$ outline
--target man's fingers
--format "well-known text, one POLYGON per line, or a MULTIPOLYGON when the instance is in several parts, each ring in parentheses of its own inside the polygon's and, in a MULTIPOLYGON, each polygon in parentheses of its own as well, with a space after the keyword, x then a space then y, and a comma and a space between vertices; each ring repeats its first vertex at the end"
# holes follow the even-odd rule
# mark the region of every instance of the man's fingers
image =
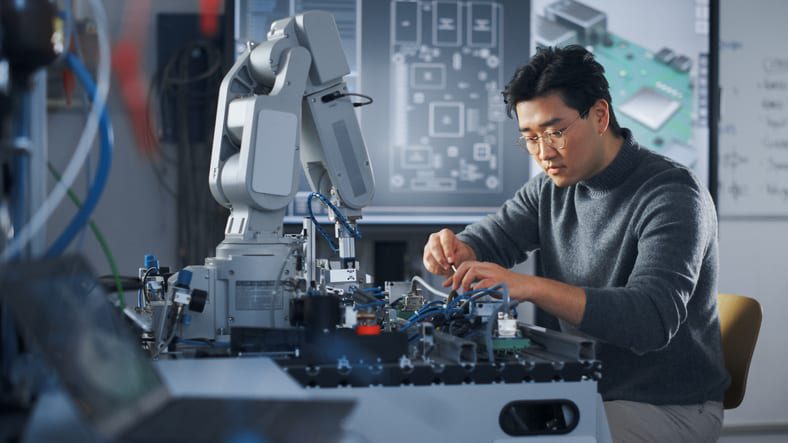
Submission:
POLYGON ((467 272, 467 266, 460 266, 457 270, 451 277, 452 282, 451 286, 452 290, 460 290, 463 275, 467 272))
POLYGON ((491 287, 495 285, 495 281, 489 278, 485 278, 480 280, 475 284, 474 289, 486 289, 491 287))
POLYGON ((423 263, 428 272, 438 275, 446 275, 450 274, 441 266, 433 256, 431 252, 426 252, 423 259, 423 263))
POLYGON ((439 232, 440 243, 442 248, 443 255, 446 259, 448 263, 454 263, 455 257, 456 244, 457 240, 455 235, 450 229, 444 229, 439 232))
POLYGON ((443 249, 440 245, 440 239, 439 235, 434 233, 430 235, 427 243, 425 246, 423 256, 423 262, 426 268, 433 274, 443 274, 447 272, 448 268, 448 264, 443 253, 443 249))
POLYGON ((471 283, 476 279, 476 266, 480 264, 477 262, 463 262, 458 268, 453 277, 454 282, 453 289, 457 290, 468 291, 471 283))
POLYGON ((464 274, 461 281, 461 286, 464 291, 475 289, 475 284, 472 288, 472 284, 476 281, 478 276, 478 270, 474 267, 470 267, 464 274))
POLYGON ((431 244, 430 249, 431 255, 442 272, 447 272, 449 268, 449 264, 445 255, 443 249, 439 243, 435 242, 436 243, 431 244))

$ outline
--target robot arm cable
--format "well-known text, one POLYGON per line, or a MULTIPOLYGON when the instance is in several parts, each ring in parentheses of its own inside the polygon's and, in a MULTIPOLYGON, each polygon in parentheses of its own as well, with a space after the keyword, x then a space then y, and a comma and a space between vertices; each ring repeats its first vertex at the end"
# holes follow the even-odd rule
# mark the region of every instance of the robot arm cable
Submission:
POLYGON ((310 218, 315 225, 316 229, 329 244, 329 246, 333 252, 337 252, 338 249, 331 238, 320 225, 317 220, 312 208, 312 199, 317 198, 334 213, 338 221, 357 239, 361 239, 361 234, 358 227, 354 228, 351 226, 347 219, 337 207, 328 200, 330 199, 319 193, 314 192, 309 194, 307 201, 307 206, 310 218))

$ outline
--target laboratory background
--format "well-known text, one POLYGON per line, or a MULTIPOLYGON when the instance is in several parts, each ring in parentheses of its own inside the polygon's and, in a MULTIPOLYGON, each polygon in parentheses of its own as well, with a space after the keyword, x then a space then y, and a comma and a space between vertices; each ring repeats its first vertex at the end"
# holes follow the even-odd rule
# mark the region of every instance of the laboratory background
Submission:
MULTIPOLYGON (((431 234, 447 228, 455 232, 494 213, 541 169, 518 144, 518 122, 507 114, 501 90, 539 48, 577 44, 589 49, 604 67, 618 120, 641 144, 694 171, 713 199, 718 219, 719 296, 740 295, 731 318, 721 315, 725 361, 737 389, 735 402, 726 397, 720 443, 788 441, 788 344, 781 317, 788 314, 788 127, 788 2, 777 0, 466 0, 0 0, 0 251, 0 350, 0 442, 111 441, 333 442, 444 441, 481 442, 613 441, 597 387, 607 370, 592 337, 562 332, 557 320, 532 304, 513 300, 503 285, 458 294, 425 269, 422 254, 431 234)), ((539 276, 541 261, 537 252, 512 270, 539 276)))

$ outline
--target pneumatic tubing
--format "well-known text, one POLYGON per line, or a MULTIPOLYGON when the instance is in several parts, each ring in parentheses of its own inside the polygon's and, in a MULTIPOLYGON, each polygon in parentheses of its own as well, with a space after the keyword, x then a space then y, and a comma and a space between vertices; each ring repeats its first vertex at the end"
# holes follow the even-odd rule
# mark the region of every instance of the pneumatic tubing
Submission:
MULTIPOLYGON (((47 257, 59 256, 86 226, 90 219, 91 215, 95 209, 106 186, 112 162, 113 140, 112 128, 106 107, 101 112, 100 125, 100 157, 98 166, 92 185, 84 203, 66 228, 46 252, 47 257)), ((73 54, 69 53, 66 59, 69 66, 74 72, 91 99, 95 99, 96 89, 88 71, 79 59, 73 54)))
POLYGON ((98 54, 97 85, 95 98, 76 149, 63 174, 61 182, 56 183, 52 191, 29 221, 8 244, 2 252, 2 261, 8 261, 17 256, 27 244, 45 225, 65 196, 69 187, 71 187, 88 156, 94 138, 98 129, 100 116, 104 109, 109 88, 110 74, 110 41, 107 18, 101 0, 88 0, 94 14, 98 45, 98 54))

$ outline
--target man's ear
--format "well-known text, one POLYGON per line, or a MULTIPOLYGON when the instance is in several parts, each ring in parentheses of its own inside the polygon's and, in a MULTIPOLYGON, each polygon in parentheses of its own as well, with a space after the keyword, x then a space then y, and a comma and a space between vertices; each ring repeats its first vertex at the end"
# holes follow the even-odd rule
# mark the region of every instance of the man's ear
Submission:
POLYGON ((604 99, 598 99, 592 106, 589 111, 589 116, 594 124, 597 133, 600 135, 604 134, 608 128, 610 121, 610 104, 604 99))

